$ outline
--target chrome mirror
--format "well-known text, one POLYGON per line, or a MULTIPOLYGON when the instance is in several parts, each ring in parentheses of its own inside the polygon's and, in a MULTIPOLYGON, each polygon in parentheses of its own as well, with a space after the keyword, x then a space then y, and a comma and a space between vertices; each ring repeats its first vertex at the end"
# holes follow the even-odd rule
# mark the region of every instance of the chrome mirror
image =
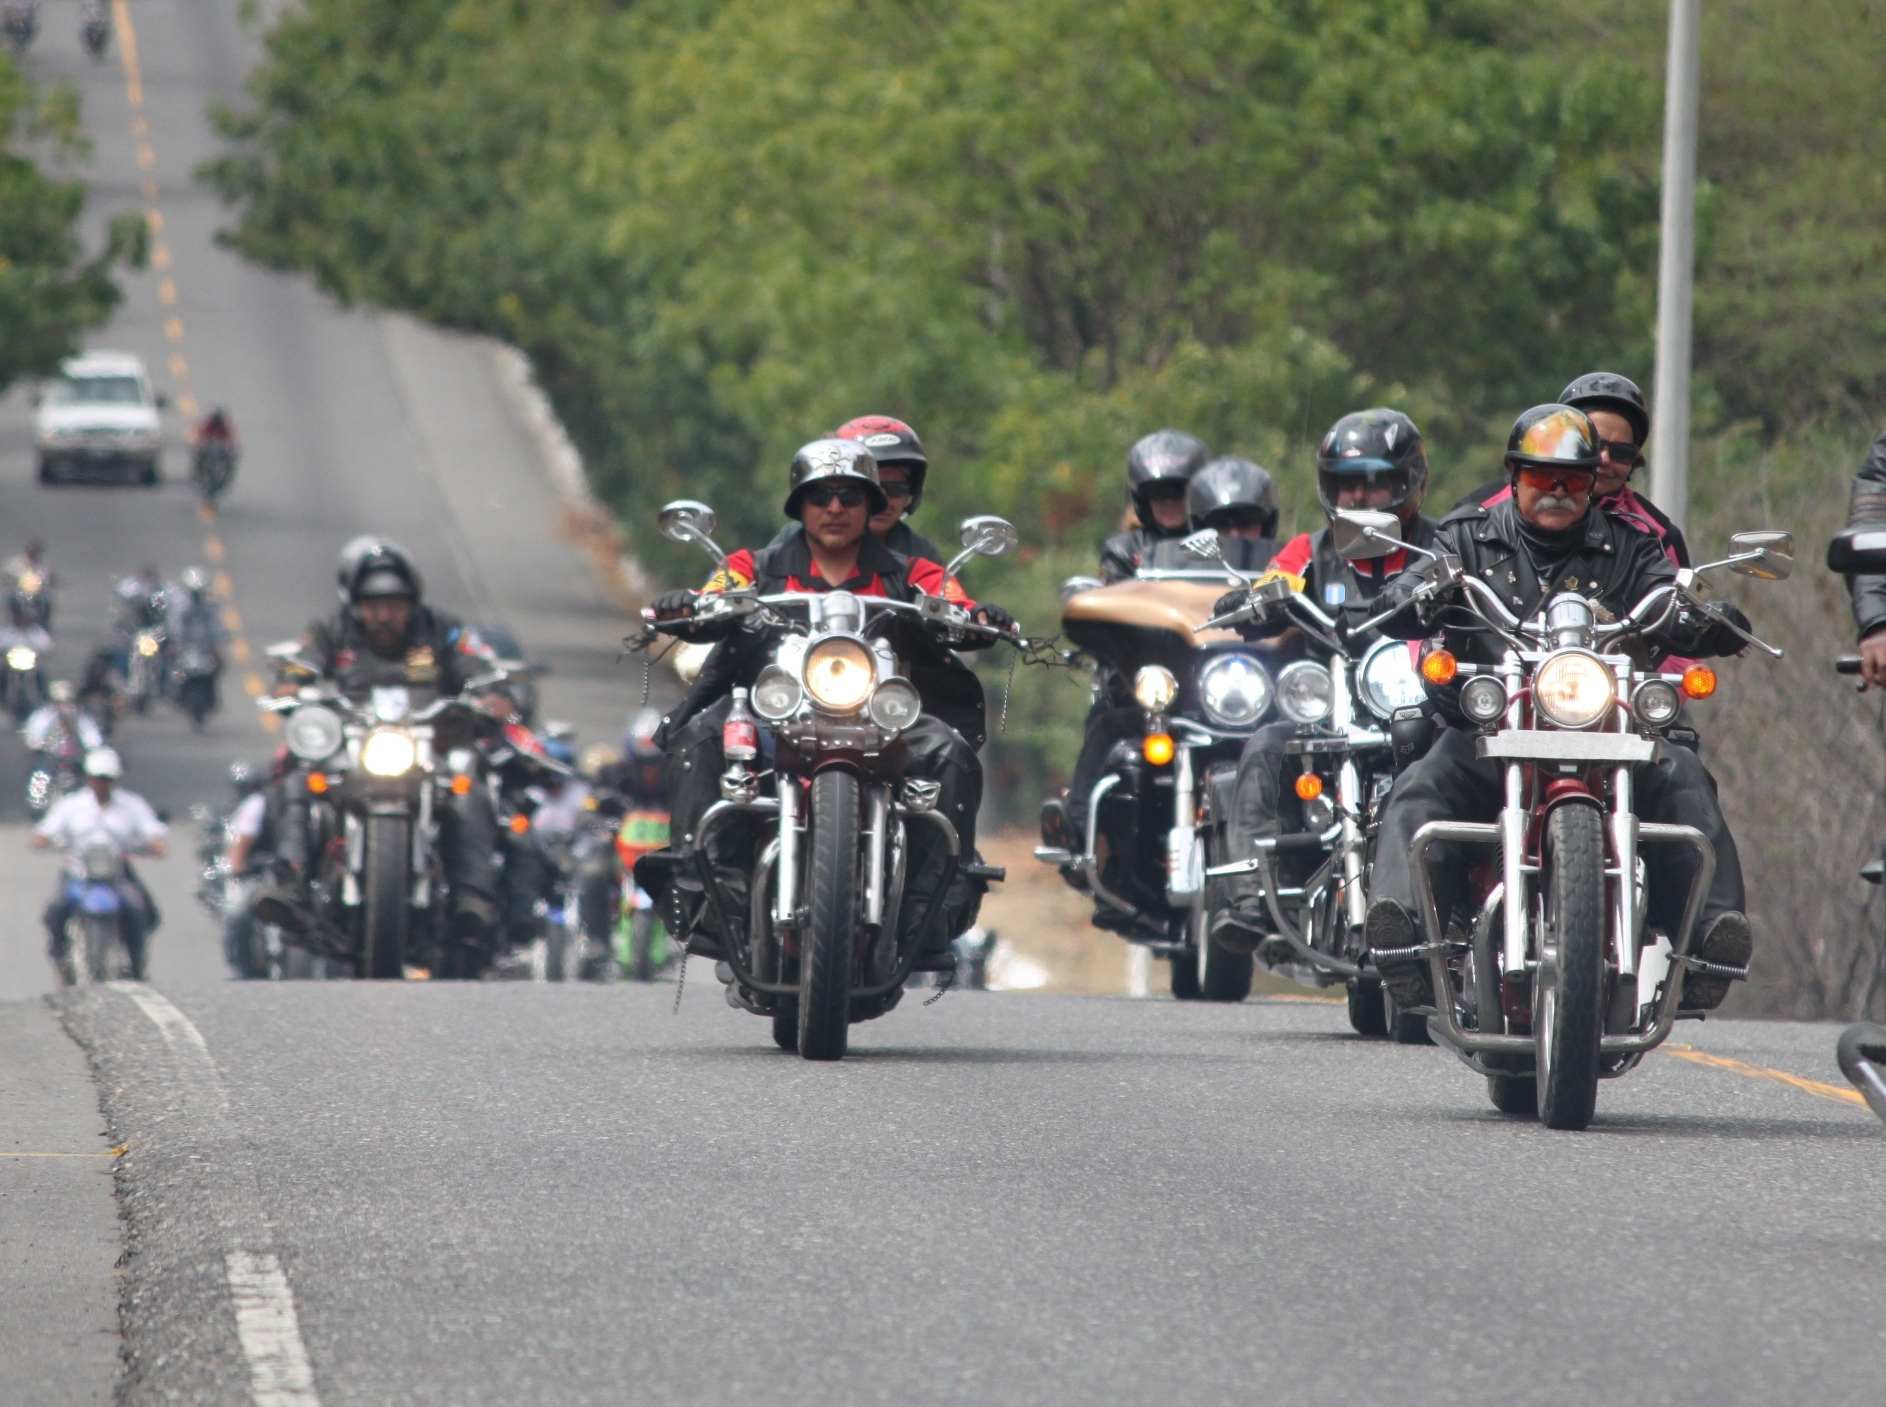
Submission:
POLYGON ((1786 580, 1791 576, 1794 563, 1794 541, 1791 533, 1779 530, 1736 533, 1730 539, 1730 550, 1743 559, 1730 561, 1731 569, 1739 574, 1775 581, 1786 580))
POLYGON ((1217 531, 1211 528, 1204 528, 1186 537, 1180 543, 1181 550, 1187 557, 1201 561, 1222 561, 1224 557, 1223 547, 1217 531))
POLYGON ((964 549, 946 566, 946 574, 953 575, 963 563, 975 556, 993 557, 1003 555, 1018 545, 1019 537, 1017 530, 1005 519, 992 515, 979 515, 967 519, 962 523, 959 539, 964 549))
POLYGON ((1342 510, 1332 518, 1330 526, 1332 547, 1340 557, 1348 561, 1372 560, 1392 554, 1402 546, 1401 522, 1394 513, 1368 510, 1342 510))
POLYGON ((663 536, 678 543, 697 543, 710 553, 721 566, 725 567, 727 556, 713 540, 711 535, 717 523, 716 513, 710 507, 696 500, 674 500, 661 507, 658 518, 658 527, 663 536))

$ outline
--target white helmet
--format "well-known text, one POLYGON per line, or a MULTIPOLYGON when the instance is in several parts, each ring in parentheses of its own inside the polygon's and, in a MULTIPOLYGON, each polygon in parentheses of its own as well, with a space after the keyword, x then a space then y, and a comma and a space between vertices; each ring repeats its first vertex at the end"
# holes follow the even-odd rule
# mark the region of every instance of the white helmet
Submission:
POLYGON ((116 750, 108 746, 100 746, 87 753, 84 762, 84 772, 87 777, 100 777, 115 780, 122 778, 123 770, 121 759, 116 750))

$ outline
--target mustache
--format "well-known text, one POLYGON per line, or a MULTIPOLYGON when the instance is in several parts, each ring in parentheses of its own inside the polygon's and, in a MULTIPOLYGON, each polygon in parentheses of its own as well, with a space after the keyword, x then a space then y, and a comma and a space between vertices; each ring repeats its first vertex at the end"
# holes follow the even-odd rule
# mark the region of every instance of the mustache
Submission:
POLYGON ((1551 511, 1560 510, 1570 512, 1578 512, 1578 503, 1573 497, 1548 494, 1542 496, 1537 500, 1536 511, 1551 511))

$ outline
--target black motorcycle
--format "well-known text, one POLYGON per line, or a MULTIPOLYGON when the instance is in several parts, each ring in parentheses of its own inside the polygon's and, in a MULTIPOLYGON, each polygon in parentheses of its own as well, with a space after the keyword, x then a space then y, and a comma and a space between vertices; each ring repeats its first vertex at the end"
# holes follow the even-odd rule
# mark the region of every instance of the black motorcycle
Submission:
POLYGON ((105 0, 84 0, 81 11, 80 35, 83 47, 93 59, 103 58, 113 31, 109 7, 105 0))
MULTIPOLYGON (((1013 637, 973 622, 964 609, 938 596, 907 603, 845 592, 760 594, 748 589, 704 596, 689 624, 743 621, 769 630, 774 652, 750 691, 738 690, 724 734, 728 767, 720 782, 722 799, 703 814, 688 851, 658 851, 637 861, 643 888, 659 889, 653 870, 669 869, 670 929, 694 951, 718 956, 730 1003, 771 1019, 775 1043, 810 1060, 839 1060, 847 1051, 849 1024, 883 1015, 899 1003, 907 976, 924 960, 940 967, 955 960, 932 941, 947 914, 942 898, 957 874, 984 881, 1004 878, 999 868, 970 863, 949 820, 937 811, 940 783, 905 775, 900 735, 920 718, 923 702, 885 635, 894 622, 919 625, 958 645, 1013 637), (942 874, 928 903, 910 903, 905 889, 911 868, 941 853, 942 874), (771 731, 773 796, 762 796, 759 727, 771 731), (682 912, 690 888, 700 897, 692 913, 682 912)), ((661 531, 672 540, 700 544, 724 568, 727 556, 712 540, 714 513, 703 504, 678 500, 661 510, 661 531)), ((1004 554, 1018 541, 1013 527, 999 518, 977 517, 962 525, 963 552, 948 566, 949 574, 972 556, 1004 554)))

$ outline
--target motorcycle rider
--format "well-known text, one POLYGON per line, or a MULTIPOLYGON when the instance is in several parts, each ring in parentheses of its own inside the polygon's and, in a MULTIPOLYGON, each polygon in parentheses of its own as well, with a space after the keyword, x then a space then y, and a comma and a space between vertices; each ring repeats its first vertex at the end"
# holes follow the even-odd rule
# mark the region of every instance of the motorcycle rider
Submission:
POLYGON ((172 638, 180 659, 189 660, 195 652, 204 656, 213 664, 210 682, 212 712, 219 706, 217 683, 224 666, 224 651, 227 635, 221 609, 210 594, 210 578, 202 568, 193 566, 180 575, 181 599, 172 613, 172 638))
MULTIPOLYGON (((649 606, 650 619, 673 623, 693 616, 699 596, 754 586, 762 593, 847 591, 857 596, 912 601, 921 593, 951 599, 983 623, 1012 632, 1014 619, 998 605, 975 603, 937 563, 889 551, 868 530, 868 521, 889 508, 870 449, 854 441, 830 437, 803 446, 792 462, 784 513, 801 523, 779 546, 735 552, 699 593, 684 589, 662 593, 649 606)), ((717 623, 689 631, 684 638, 719 640, 681 705, 665 718, 657 739, 666 753, 672 836, 667 854, 686 853, 700 817, 718 797, 723 723, 731 706, 730 689, 751 684, 769 657, 770 634, 763 629, 717 623)), ((927 630, 897 622, 888 634, 899 656, 911 662, 911 679, 923 700, 924 712, 900 737, 907 755, 906 775, 938 781, 942 788, 936 808, 955 827, 964 857, 973 857, 982 778, 974 747, 959 727, 938 714, 925 682, 936 673, 918 666, 948 651, 927 630)), ((941 929, 944 944, 973 920, 982 885, 959 874, 946 903, 953 920, 941 929)), ((668 882, 648 865, 651 897, 663 904, 668 882)), ((912 895, 923 894, 923 879, 941 866, 913 867, 912 895)))
MULTIPOLYGON (((1132 512, 1138 524, 1109 538, 1101 546, 1099 570, 1104 585, 1129 580, 1143 567, 1195 568, 1200 564, 1178 554, 1178 542, 1194 528, 1187 500, 1192 480, 1211 460, 1210 449, 1194 435, 1164 428, 1139 439, 1127 453, 1127 482, 1132 512)), ((1133 703, 1128 682, 1105 670, 1097 671, 1081 749, 1066 792, 1043 803, 1039 824, 1045 845, 1080 851, 1088 798, 1116 744, 1140 732, 1140 711, 1133 703)), ((1263 487, 1253 480, 1246 487, 1256 489, 1263 487)))
POLYGON ((48 701, 29 716, 22 728, 22 735, 27 747, 35 753, 53 750, 62 736, 73 736, 87 753, 103 747, 105 740, 97 722, 79 706, 73 685, 67 680, 53 680, 47 689, 48 701))
MULTIPOLYGON (((43 683, 45 659, 54 651, 54 641, 44 626, 39 623, 37 614, 30 602, 15 592, 9 600, 9 624, 0 630, 0 663, 5 663, 10 650, 21 647, 32 651, 36 661, 33 672, 37 682, 43 683)), ((9 683, 12 670, 8 668, 9 683)))
MULTIPOLYGON (((277 756, 273 776, 242 760, 231 763, 227 774, 236 799, 224 825, 228 839, 224 857, 228 874, 241 881, 263 871, 273 847, 269 790, 284 768, 287 752, 283 748, 277 756)), ((233 902, 224 914, 224 949, 226 959, 238 976, 248 981, 268 976, 256 967, 252 935, 255 921, 251 886, 244 885, 232 895, 233 902)))
MULTIPOLYGON (((1269 473, 1251 460, 1226 455, 1210 462, 1190 479, 1185 499, 1190 531, 1210 529, 1217 533, 1225 565, 1247 572, 1264 570, 1280 548, 1275 539, 1280 510, 1276 488, 1269 473)), ((1155 544, 1148 563, 1155 568, 1197 570, 1201 563, 1185 554, 1181 540, 1168 539, 1155 544)))
POLYGON ((38 624, 49 629, 53 610, 53 592, 58 582, 46 559, 46 549, 42 540, 35 538, 27 541, 21 550, 0 566, 0 573, 6 577, 10 597, 16 595, 27 600, 35 611, 38 624))
POLYGON ((84 762, 85 788, 68 794, 53 805, 36 827, 32 843, 37 850, 57 846, 66 852, 64 873, 42 919, 49 933, 49 954, 56 968, 62 964, 67 945, 66 926, 74 908, 68 880, 84 877, 83 848, 87 842, 102 835, 112 840, 124 858, 120 920, 134 980, 145 979, 147 941, 162 917, 129 860, 133 853, 146 853, 161 859, 166 852, 167 827, 143 797, 117 785, 124 769, 116 751, 106 746, 90 751, 84 762))
MULTIPOLYGON (((1851 604, 1858 631, 1862 679, 1870 687, 1886 687, 1886 575, 1856 575, 1850 579, 1851 604)), ((1872 443, 1855 477, 1850 496, 1849 525, 1886 522, 1886 429, 1872 443)))
POLYGON ((1131 578, 1161 541, 1184 537, 1190 529, 1186 495, 1190 479, 1211 460, 1211 451, 1202 441, 1185 432, 1164 428, 1138 440, 1127 455, 1127 488, 1137 525, 1108 538, 1101 548, 1099 570, 1106 585, 1131 578))
MULTIPOLYGON (((303 637, 299 654, 316 671, 312 674, 295 660, 284 660, 273 693, 283 697, 318 679, 329 680, 350 696, 361 696, 376 686, 402 686, 412 691, 416 707, 427 699, 460 694, 475 663, 456 648, 463 626, 456 618, 423 604, 423 577, 405 549, 389 539, 364 534, 349 541, 340 551, 337 574, 341 608, 334 616, 312 623, 303 637)), ((495 814, 487 788, 474 785, 466 792, 447 791, 440 800, 440 853, 451 888, 450 938, 464 951, 483 951, 495 915, 496 875, 493 858, 496 835, 495 814)), ((258 890, 257 915, 295 934, 305 933, 314 921, 304 892, 308 865, 306 800, 287 799, 281 819, 278 873, 284 881, 258 890)), ((456 744, 441 736, 441 748, 456 744)))
MULTIPOLYGON (((1402 412, 1380 407, 1344 415, 1325 435, 1318 452, 1318 498, 1327 518, 1354 507, 1393 512, 1401 521, 1404 540, 1423 548, 1433 544, 1438 524, 1420 513, 1430 472, 1419 427, 1402 412)), ((1248 859, 1259 838, 1304 829, 1300 799, 1285 783, 1288 744, 1298 731, 1294 723, 1279 721, 1255 730, 1242 751, 1226 839, 1230 859, 1248 859)), ((1386 582, 1410 560, 1405 549, 1376 561, 1347 562, 1335 552, 1328 527, 1292 538, 1272 559, 1263 580, 1282 578, 1334 616, 1365 619, 1386 582)), ((1275 930, 1256 875, 1244 875, 1214 882, 1215 939, 1227 948, 1251 950, 1275 930)), ((1275 636, 1287 622, 1280 616, 1276 621, 1257 621, 1239 631, 1250 640, 1275 636)), ((1249 598, 1239 589, 1216 602, 1217 614, 1237 609, 1249 598)), ((1307 861, 1302 856, 1280 857, 1279 874, 1289 880, 1307 861)))
MULTIPOLYGON (((1468 504, 1443 519, 1435 549, 1458 556, 1463 572, 1478 576, 1506 597, 1512 613, 1525 620, 1561 590, 1585 594, 1613 619, 1621 619, 1651 591, 1674 580, 1676 571, 1656 539, 1593 505, 1600 460, 1599 432, 1582 410, 1550 403, 1525 412, 1512 427, 1505 460, 1514 496, 1495 505, 1468 504)), ((1431 1003, 1427 966, 1413 951, 1419 941, 1409 848, 1416 830, 1432 820, 1492 821, 1502 806, 1502 770, 1498 760, 1476 758, 1476 732, 1443 704, 1443 726, 1426 756, 1400 774, 1386 802, 1371 881, 1366 941, 1385 983, 1405 1009, 1431 1003)), ((1716 869, 1699 918, 1700 939, 1691 951, 1709 963, 1745 969, 1753 947, 1736 847, 1718 805, 1714 783, 1690 748, 1670 746, 1656 764, 1641 766, 1633 773, 1637 813, 1642 820, 1695 826, 1714 846, 1716 869)), ((1465 609, 1428 606, 1432 624, 1407 604, 1383 629, 1402 638, 1425 638, 1438 626, 1445 646, 1463 662, 1497 664, 1506 646, 1465 609)), ((1643 851, 1649 890, 1648 924, 1675 933, 1696 861, 1680 846, 1649 846, 1643 851)), ((1746 644, 1725 625, 1682 614, 1644 642, 1647 650, 1695 658, 1742 653, 1746 644)), ((1439 846, 1430 870, 1442 927, 1462 894, 1463 862, 1457 846, 1439 846)), ((1691 972, 1685 977, 1681 1006, 1690 1010, 1714 1009, 1727 995, 1728 979, 1691 972)), ((1385 600, 1408 602, 1426 577, 1418 567, 1393 579, 1385 600)), ((1739 626, 1747 621, 1728 607, 1739 626)))
MULTIPOLYGON (((887 498, 887 507, 871 516, 868 529, 877 540, 895 553, 944 565, 948 559, 934 542, 913 530, 908 521, 920 504, 928 467, 927 457, 918 434, 906 422, 889 416, 872 414, 855 418, 838 427, 831 437, 856 441, 867 447, 879 467, 880 485, 887 498)), ((799 524, 787 523, 768 546, 779 547, 798 531, 799 524)))

